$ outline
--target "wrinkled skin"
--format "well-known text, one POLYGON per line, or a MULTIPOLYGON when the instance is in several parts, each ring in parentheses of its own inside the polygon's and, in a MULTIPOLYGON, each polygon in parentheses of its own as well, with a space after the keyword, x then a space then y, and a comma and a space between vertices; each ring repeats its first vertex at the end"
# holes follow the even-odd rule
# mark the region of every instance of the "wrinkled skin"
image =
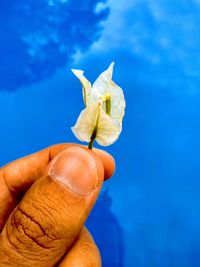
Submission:
POLYGON ((0 169, 0 266, 33 266, 44 267, 57 266, 64 267, 68 266, 73 267, 94 267, 101 266, 101 258, 97 247, 88 230, 83 226, 99 194, 103 181, 109 178, 113 174, 115 166, 113 158, 108 154, 100 150, 95 149, 92 151, 82 146, 71 144, 62 144, 53 146, 21 159, 15 161, 7 165, 0 169))

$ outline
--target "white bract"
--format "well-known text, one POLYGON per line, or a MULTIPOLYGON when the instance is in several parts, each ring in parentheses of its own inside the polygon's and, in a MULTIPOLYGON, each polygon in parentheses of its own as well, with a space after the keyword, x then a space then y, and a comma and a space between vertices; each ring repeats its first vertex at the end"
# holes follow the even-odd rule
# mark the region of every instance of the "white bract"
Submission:
POLYGON ((125 101, 123 92, 121 88, 116 84, 112 80, 112 76, 114 63, 111 63, 108 69, 103 72, 97 79, 93 85, 85 78, 83 71, 79 70, 72 70, 72 71, 80 81, 82 85, 85 108, 81 113, 74 127, 72 127, 72 131, 79 140, 89 142, 91 146, 90 147, 91 149, 94 139, 98 142, 97 143, 103 146, 108 146, 115 142, 118 138, 121 132, 122 128, 122 120, 124 115, 125 105, 125 101))

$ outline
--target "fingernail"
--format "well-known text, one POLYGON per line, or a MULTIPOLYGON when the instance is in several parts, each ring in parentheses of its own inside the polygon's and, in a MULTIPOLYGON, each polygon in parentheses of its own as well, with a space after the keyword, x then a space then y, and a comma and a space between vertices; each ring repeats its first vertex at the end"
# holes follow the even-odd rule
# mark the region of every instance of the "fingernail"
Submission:
POLYGON ((75 193, 79 195, 89 195, 98 185, 99 180, 98 175, 97 165, 94 158, 84 149, 75 147, 77 148, 69 148, 64 151, 56 157, 50 169, 49 174, 52 178, 62 183, 75 193))

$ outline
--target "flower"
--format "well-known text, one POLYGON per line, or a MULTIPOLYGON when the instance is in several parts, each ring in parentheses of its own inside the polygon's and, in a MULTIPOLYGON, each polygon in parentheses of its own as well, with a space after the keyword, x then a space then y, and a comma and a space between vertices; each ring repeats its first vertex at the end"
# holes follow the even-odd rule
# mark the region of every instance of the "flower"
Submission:
POLYGON ((113 82, 112 77, 114 62, 112 62, 108 68, 96 80, 93 85, 85 78, 83 71, 79 70, 72 70, 72 71, 80 81, 82 85, 85 108, 81 113, 74 127, 72 127, 72 131, 79 140, 89 142, 89 147, 91 148, 95 139, 99 145, 106 146, 110 145, 117 140, 121 132, 122 128, 122 121, 124 114, 125 106, 125 102, 124 95, 122 89, 118 85, 113 82))

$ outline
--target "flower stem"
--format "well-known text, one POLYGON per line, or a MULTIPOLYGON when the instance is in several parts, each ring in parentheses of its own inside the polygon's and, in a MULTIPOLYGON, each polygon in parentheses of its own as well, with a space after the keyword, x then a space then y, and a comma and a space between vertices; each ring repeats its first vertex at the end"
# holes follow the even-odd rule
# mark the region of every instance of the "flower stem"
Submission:
POLYGON ((98 108, 98 113, 96 121, 96 125, 94 129, 91 137, 90 140, 88 147, 88 148, 92 150, 93 145, 97 134, 98 129, 98 125, 100 113, 100 109, 101 105, 99 103, 98 108))
POLYGON ((91 140, 89 143, 88 148, 92 150, 93 144, 94 144, 94 140, 91 140))
POLYGON ((93 145, 96 137, 97 132, 97 128, 96 126, 93 132, 89 143, 88 148, 92 150, 93 145))

